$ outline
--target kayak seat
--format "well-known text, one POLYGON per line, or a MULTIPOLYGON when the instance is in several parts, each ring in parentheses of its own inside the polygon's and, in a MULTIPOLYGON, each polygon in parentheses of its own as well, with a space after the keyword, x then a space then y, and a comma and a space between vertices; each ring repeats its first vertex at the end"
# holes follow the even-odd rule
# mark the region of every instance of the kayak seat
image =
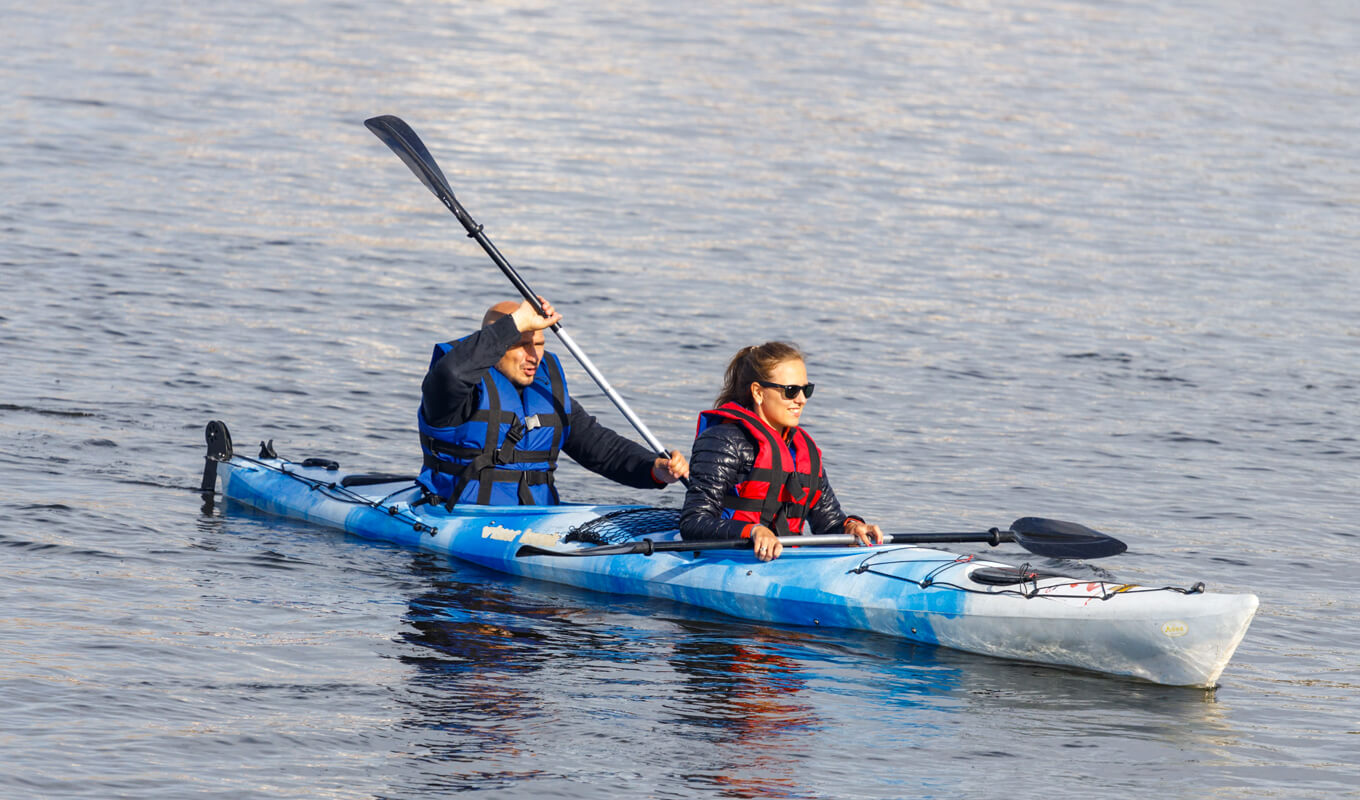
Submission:
POLYGON ((351 474, 344 477, 339 482, 341 486, 351 487, 364 486, 387 483, 415 483, 415 476, 392 473, 366 473, 364 474, 351 474))

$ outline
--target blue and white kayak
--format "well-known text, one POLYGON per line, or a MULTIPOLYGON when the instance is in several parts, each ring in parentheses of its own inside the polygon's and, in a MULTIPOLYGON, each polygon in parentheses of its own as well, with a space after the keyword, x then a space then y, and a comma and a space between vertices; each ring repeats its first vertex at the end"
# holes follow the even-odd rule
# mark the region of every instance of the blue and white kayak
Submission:
MULTIPOLYGON (((781 624, 865 630, 980 654, 1127 676, 1167 685, 1213 687, 1243 637, 1259 604, 1255 595, 1207 593, 1203 589, 1153 588, 1102 580, 1018 572, 1013 566, 920 546, 790 547, 775 561, 759 562, 750 550, 665 551, 652 554, 574 558, 516 554, 525 545, 564 551, 592 547, 587 531, 612 530, 612 542, 643 534, 655 542, 678 540, 675 511, 633 506, 569 504, 537 507, 460 505, 451 510, 420 502, 422 493, 411 479, 348 473, 329 463, 296 463, 273 457, 252 458, 224 453, 218 468, 224 497, 267 512, 336 528, 358 536, 448 555, 505 573, 605 592, 665 598, 747 619, 781 624)), ((212 477, 205 473, 205 490, 211 490, 212 477)))

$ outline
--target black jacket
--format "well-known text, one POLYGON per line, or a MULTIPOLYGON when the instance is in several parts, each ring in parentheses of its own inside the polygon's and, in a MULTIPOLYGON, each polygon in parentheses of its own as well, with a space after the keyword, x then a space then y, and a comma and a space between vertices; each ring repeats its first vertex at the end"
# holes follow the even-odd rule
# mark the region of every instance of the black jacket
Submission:
MULTIPOLYGON (((422 383, 422 402, 426 420, 435 427, 451 427, 466 421, 480 405, 479 386, 483 376, 521 336, 511 316, 505 316, 454 344, 451 350, 430 368, 422 383)), ((658 455, 602 425, 573 398, 569 418, 570 432, 561 450, 584 467, 614 481, 635 488, 664 488, 652 475, 652 468, 658 455)))
MULTIPOLYGON (((758 450, 757 444, 748 432, 737 424, 723 423, 709 426, 696 438, 690 461, 690 484, 681 513, 680 528, 682 538, 689 540, 735 539, 741 537, 743 529, 750 523, 723 518, 722 500, 751 472, 758 450)), ((842 533, 847 516, 841 509, 823 469, 820 498, 808 512, 802 530, 804 534, 842 533)))

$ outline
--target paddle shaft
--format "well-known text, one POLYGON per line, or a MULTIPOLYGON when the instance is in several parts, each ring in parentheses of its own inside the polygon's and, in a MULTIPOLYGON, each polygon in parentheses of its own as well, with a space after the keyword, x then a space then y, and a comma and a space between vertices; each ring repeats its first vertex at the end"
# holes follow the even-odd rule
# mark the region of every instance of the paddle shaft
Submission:
MULTIPOLYGON (((517 552, 517 556, 537 555, 577 557, 640 554, 649 556, 656 552, 680 551, 687 552, 714 550, 731 550, 752 549, 753 538, 736 539, 657 542, 649 539, 576 550, 561 550, 524 544, 517 552)), ((985 532, 943 533, 914 533, 892 534, 885 536, 885 544, 918 544, 978 542, 994 545, 1017 541, 1014 532, 993 529, 985 532)), ((783 546, 845 546, 858 542, 854 536, 847 534, 823 534, 819 535, 800 535, 777 537, 783 546)))
MULTIPOLYGON (((1080 524, 1036 517, 1024 517, 1014 521, 1008 529, 993 528, 983 532, 898 533, 885 536, 885 544, 927 545, 945 543, 984 543, 992 546, 1012 542, 1031 552, 1045 557, 1089 559, 1116 555, 1127 550, 1124 543, 1080 524)), ((516 555, 542 555, 575 557, 638 554, 650 555, 656 551, 736 550, 752 548, 753 539, 744 538, 706 541, 671 541, 655 542, 647 539, 591 548, 564 550, 525 545, 518 550, 516 555)), ((780 544, 787 546, 806 546, 849 545, 858 541, 848 533, 819 535, 779 537, 780 544)))
MULTIPOLYGON (((910 533, 885 535, 884 544, 919 544, 980 542, 994 545, 1004 542, 1014 541, 1014 535, 1008 531, 951 533, 910 533)), ((652 542, 650 550, 655 551, 678 551, 728 549, 749 549, 754 541, 749 538, 732 540, 709 540, 652 542)), ((782 546, 841 546, 853 544, 858 540, 850 534, 822 534, 818 535, 798 535, 777 537, 782 546)), ((637 546, 647 549, 639 541, 637 546)))
MULTIPOLYGON (((652 449, 662 457, 669 459, 670 453, 618 393, 611 386, 600 371, 563 328, 560 322, 552 325, 551 329, 561 342, 652 449)), ((504 257, 484 233, 482 226, 473 220, 450 193, 445 203, 468 231, 469 237, 474 238, 520 293, 535 309, 541 316, 545 316, 537 295, 522 277, 504 257)))
MULTIPOLYGON (((400 157, 453 214, 521 294, 540 315, 544 315, 538 296, 484 233, 482 225, 476 222, 455 197, 450 186, 430 153, 410 126, 397 117, 388 115, 369 119, 364 123, 400 157)), ((550 327, 566 348, 641 436, 650 448, 662 458, 670 459, 670 453, 607 381, 599 370, 557 322, 550 327)), ((688 480, 681 479, 687 487, 688 480)))

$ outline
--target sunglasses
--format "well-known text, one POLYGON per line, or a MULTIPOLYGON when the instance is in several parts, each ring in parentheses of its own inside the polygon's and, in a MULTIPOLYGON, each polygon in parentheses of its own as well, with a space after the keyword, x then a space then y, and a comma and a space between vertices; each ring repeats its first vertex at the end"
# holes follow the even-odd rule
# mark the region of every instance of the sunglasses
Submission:
POLYGON ((781 389, 784 397, 791 400, 796 398, 801 391, 806 398, 810 399, 813 394, 815 386, 812 382, 804 385, 790 385, 771 382, 758 379, 757 383, 763 387, 781 389))

